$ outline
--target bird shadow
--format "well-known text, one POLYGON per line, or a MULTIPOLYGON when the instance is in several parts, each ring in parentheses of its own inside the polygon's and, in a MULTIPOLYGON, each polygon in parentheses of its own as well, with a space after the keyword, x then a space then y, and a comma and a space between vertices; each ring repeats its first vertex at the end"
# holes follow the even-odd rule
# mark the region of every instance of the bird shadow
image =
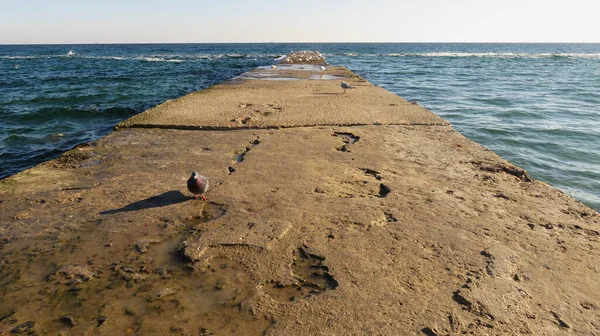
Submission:
POLYGON ((341 95, 344 93, 330 92, 318 92, 313 94, 322 95, 341 95))
POLYGON ((180 203, 193 199, 193 197, 187 196, 177 190, 172 190, 164 193, 131 203, 121 208, 108 210, 99 213, 102 215, 113 214, 124 212, 136 211, 146 209, 152 208, 156 208, 180 203))

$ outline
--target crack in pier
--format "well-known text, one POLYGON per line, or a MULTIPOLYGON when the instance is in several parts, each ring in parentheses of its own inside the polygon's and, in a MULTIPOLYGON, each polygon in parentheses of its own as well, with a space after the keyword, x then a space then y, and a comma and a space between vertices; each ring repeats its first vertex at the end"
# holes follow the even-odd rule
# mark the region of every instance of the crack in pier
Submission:
MULTIPOLYGON (((247 154, 252 148, 260 144, 261 143, 260 138, 260 137, 255 134, 255 139, 249 142, 249 145, 246 146, 244 150, 239 151, 234 154, 234 159, 233 157, 234 164, 240 163, 244 161, 247 154)), ((228 175, 230 175, 236 171, 235 167, 229 166, 228 167, 228 175)))

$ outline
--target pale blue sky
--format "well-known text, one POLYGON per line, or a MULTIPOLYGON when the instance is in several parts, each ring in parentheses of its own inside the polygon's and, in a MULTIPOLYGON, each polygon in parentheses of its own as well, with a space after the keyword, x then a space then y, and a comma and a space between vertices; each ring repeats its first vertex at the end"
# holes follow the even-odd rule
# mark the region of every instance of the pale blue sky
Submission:
POLYGON ((453 0, 311 0, 297 1, 173 0, 120 0, 91 1, 81 0, 0 0, 0 44, 25 43, 163 43, 176 42, 196 43, 221 42, 531 42, 600 42, 600 1, 596 0, 453 0))

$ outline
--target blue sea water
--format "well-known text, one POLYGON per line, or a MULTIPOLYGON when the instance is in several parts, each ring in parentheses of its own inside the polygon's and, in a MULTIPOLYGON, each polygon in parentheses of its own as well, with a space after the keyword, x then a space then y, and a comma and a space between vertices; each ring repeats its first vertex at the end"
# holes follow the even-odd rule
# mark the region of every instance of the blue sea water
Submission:
POLYGON ((45 45, 0 45, 0 179, 54 157, 80 143, 95 139, 110 132, 114 124, 159 103, 228 79, 257 66, 271 64, 275 58, 294 50, 320 50, 331 64, 344 65, 372 82, 410 100, 415 100, 452 123, 458 131, 527 170, 535 178, 545 181, 600 211, 600 44, 270 44, 45 45))

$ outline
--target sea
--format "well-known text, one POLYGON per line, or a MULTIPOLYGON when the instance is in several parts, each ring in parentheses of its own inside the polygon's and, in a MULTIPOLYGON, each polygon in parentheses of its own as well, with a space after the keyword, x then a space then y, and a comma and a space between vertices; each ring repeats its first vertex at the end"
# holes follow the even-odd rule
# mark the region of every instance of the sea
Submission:
POLYGON ((291 51, 319 50, 330 64, 345 66, 373 83, 412 101, 416 101, 447 120, 461 133, 528 171, 533 178, 544 181, 600 211, 600 44, 544 44, 352 43, 301 44, 265 43, 261 44, 164 44, 0 45, 0 180, 56 156, 80 143, 97 139, 110 132, 116 123, 163 102, 229 79, 255 67, 272 64, 275 59, 291 51))

